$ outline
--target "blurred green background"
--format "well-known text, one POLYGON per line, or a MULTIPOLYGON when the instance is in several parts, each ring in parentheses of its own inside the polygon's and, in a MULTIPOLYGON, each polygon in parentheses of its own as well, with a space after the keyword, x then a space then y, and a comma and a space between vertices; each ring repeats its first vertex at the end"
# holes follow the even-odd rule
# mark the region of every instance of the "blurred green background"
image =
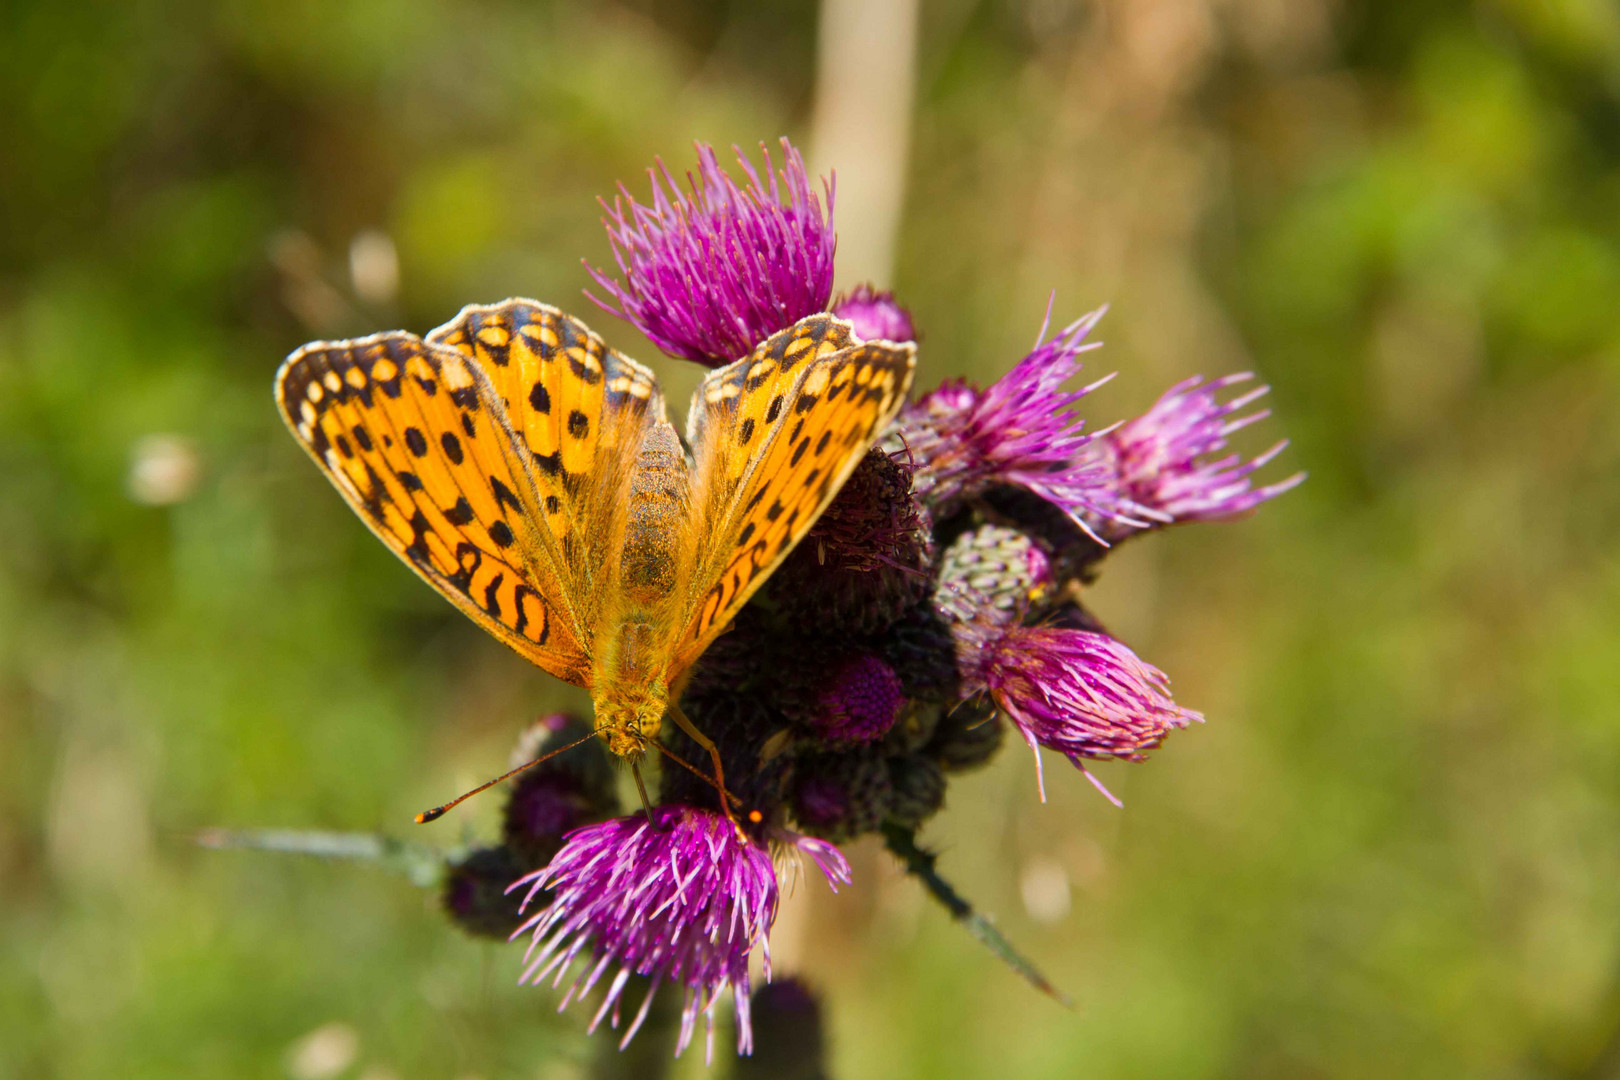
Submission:
MULTIPOLYGON (((1272 383, 1275 413, 1244 445, 1295 440, 1271 478, 1305 467, 1310 482, 1241 524, 1191 527, 1124 546, 1107 564, 1094 607, 1210 721, 1176 737, 1146 765, 1100 770, 1127 807, 1118 812, 1055 759, 1040 806, 1027 753, 959 782, 926 834, 947 873, 1079 1002, 1072 1013, 1031 992, 924 899, 869 839, 852 849, 857 885, 836 898, 806 881, 783 911, 776 953, 826 993, 834 1077, 1620 1077, 1620 9, 1610 0, 919 0, 481 3, 129 0, 97 4, 9 4, 0 25, 0 1077, 568 1078, 592 1068, 580 1010, 557 1019, 553 994, 515 987, 516 952, 463 938, 409 882, 370 867, 193 846, 205 825, 381 830, 450 845, 491 825, 498 796, 422 833, 409 816, 497 770, 527 718, 583 699, 510 655, 423 586, 367 533, 280 427, 268 391, 277 362, 303 340, 401 326, 423 333, 467 303, 522 293, 566 305, 640 359, 651 346, 582 299, 582 258, 609 259, 593 199, 622 179, 640 194, 654 154, 687 168, 691 139, 749 145, 787 133, 840 173, 841 277, 893 284, 924 328, 921 386, 955 373, 993 379, 1029 347, 1052 288, 1060 320, 1111 301, 1090 371, 1122 374, 1090 401, 1099 424, 1137 413, 1176 378, 1254 368, 1272 383)), ((677 402, 697 378, 690 365, 657 362, 677 402)))

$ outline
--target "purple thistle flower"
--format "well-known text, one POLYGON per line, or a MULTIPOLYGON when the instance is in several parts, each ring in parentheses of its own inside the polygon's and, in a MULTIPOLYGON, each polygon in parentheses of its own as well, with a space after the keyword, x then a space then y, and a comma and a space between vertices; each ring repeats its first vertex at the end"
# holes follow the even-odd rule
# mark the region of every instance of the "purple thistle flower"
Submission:
MULTIPOLYGON (((962 654, 970 661, 966 690, 987 692, 1034 750, 1041 745, 1067 755, 1110 801, 1120 804, 1084 766, 1087 759, 1145 760, 1146 752, 1160 745, 1170 731, 1203 719, 1200 714, 1177 705, 1170 697, 1165 673, 1141 660, 1127 646, 1103 634, 1052 626, 996 629, 980 626, 964 626, 962 654)), ((1044 781, 1037 749, 1037 776, 1044 801, 1044 781)))
POLYGON ((898 342, 909 342, 917 340, 915 328, 909 311, 895 301, 892 291, 875 291, 869 284, 862 284, 833 304, 832 313, 851 322, 857 336, 866 341, 883 340, 898 342))
POLYGON ((1270 415, 1268 408, 1234 419, 1230 418, 1269 391, 1262 385, 1221 404, 1217 392, 1253 378, 1252 373, 1240 373, 1204 383, 1198 375, 1172 386, 1147 413, 1123 424, 1106 436, 1122 490, 1131 501, 1177 522, 1223 520, 1238 516, 1304 481, 1303 471, 1274 484, 1253 488, 1249 476, 1272 460, 1288 445, 1284 439, 1246 464, 1236 453, 1211 461, 1206 459, 1226 448, 1229 435, 1270 415))
MULTIPOLYGON (((778 882, 768 849, 740 838, 733 823, 713 812, 686 806, 666 805, 654 809, 652 823, 639 813, 575 830, 549 865, 514 882, 511 891, 527 885, 524 907, 547 889, 552 902, 513 933, 532 936, 520 982, 537 984, 553 972, 558 986, 581 953, 589 951, 586 966, 573 980, 558 1009, 589 992, 611 965, 619 967, 588 1029, 594 1031, 605 1015, 617 1028, 623 991, 632 974, 649 977, 651 986, 619 1045, 627 1045, 646 1017, 654 993, 666 979, 686 988, 676 1056, 689 1045, 700 1011, 707 1021, 706 1056, 712 1058, 713 1011, 722 990, 733 988, 739 1054, 751 1053, 748 960, 756 945, 762 950, 767 980, 770 969, 768 934, 777 912, 778 882)), ((848 863, 833 845, 793 835, 787 839, 820 867, 834 888, 850 881, 848 863)))
POLYGON ((632 323, 667 353, 716 367, 742 357, 767 336, 825 308, 831 293, 836 238, 833 227, 834 184, 824 180, 825 217, 799 152, 783 137, 784 166, 778 173, 764 144, 766 185, 739 148, 733 148, 749 182, 741 188, 721 169, 711 146, 698 142, 698 176, 687 175, 687 194, 660 160, 651 171, 652 206, 640 205, 622 184, 603 221, 625 284, 586 263, 588 271, 613 302, 586 294, 603 309, 632 323))
POLYGON ((902 415, 902 434, 922 465, 916 480, 918 494, 936 507, 936 520, 961 500, 1000 483, 1022 487, 1058 506, 1086 531, 1096 536, 1088 519, 1116 520, 1138 528, 1147 526, 1132 514, 1152 515, 1121 497, 1110 460, 1094 446, 1099 434, 1083 432, 1083 422, 1068 410, 1112 375, 1073 392, 1060 389, 1063 383, 1080 370, 1079 354, 1097 346, 1083 341, 1106 309, 1099 309, 1070 324, 1050 340, 1040 344, 1002 378, 983 391, 963 381, 951 380, 913 404, 902 415))
POLYGON ((869 743, 884 736, 893 725, 905 703, 905 694, 900 678, 890 666, 872 654, 861 654, 846 661, 837 668, 818 697, 813 724, 825 738, 835 743, 869 743))

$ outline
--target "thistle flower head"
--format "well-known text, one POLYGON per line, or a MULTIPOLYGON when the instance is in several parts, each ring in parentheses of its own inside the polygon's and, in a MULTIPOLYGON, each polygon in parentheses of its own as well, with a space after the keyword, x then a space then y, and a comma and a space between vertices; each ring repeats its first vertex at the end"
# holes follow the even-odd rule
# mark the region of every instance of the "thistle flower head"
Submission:
POLYGON ((889 732, 905 703, 904 690, 899 677, 889 665, 874 655, 862 653, 845 661, 834 670, 818 697, 813 723, 823 737, 834 743, 871 743, 889 732))
POLYGON ((891 757, 887 762, 893 791, 887 820, 908 828, 918 828, 943 806, 946 789, 946 781, 941 764, 921 754, 891 757))
POLYGON ((1284 439, 1248 463, 1235 453, 1211 461, 1210 457, 1227 448, 1227 436, 1270 415, 1266 408, 1241 416, 1235 416, 1270 390, 1260 385, 1221 404, 1218 392, 1253 378, 1251 373, 1240 373, 1204 383, 1201 377, 1192 377, 1170 388, 1147 413, 1120 426, 1105 437, 1116 461, 1120 485, 1132 501, 1175 521, 1220 520, 1238 516, 1302 482, 1305 474, 1298 473, 1276 484, 1253 488, 1249 476, 1277 456, 1288 444, 1284 439))
POLYGON ((506 939, 523 921, 517 900, 507 894, 507 887, 515 877, 526 869, 508 847, 479 847, 447 865, 440 900, 448 917, 470 935, 506 939))
POLYGON ((841 632, 868 633, 888 625, 926 594, 933 551, 927 514, 913 493, 914 463, 903 450, 892 454, 875 448, 864 457, 812 529, 771 578, 771 600, 808 622, 838 626, 841 632))
MULTIPOLYGON (((1171 732, 1203 717, 1176 704, 1170 697, 1167 677, 1121 643, 1104 634, 1053 626, 1012 628, 995 633, 966 635, 963 653, 972 670, 970 686, 986 691, 1033 749, 1040 745, 1067 755, 1096 784, 1084 765, 1087 759, 1141 760, 1171 732)), ((1110 801, 1118 801, 1098 784, 1110 801)))
POLYGON ((942 588, 953 591, 960 585, 968 585, 971 597, 984 599, 988 605, 984 613, 1000 620, 1010 620, 1022 614, 1054 589, 1057 582, 1050 557, 1033 538, 1020 529, 988 523, 964 532, 943 551, 939 575, 942 588))
MULTIPOLYGON (((513 933, 532 936, 521 981, 536 983, 550 975, 559 986, 582 953, 587 961, 565 994, 560 1009, 591 990, 611 967, 618 968, 590 1025, 592 1031, 606 1015, 617 1028, 623 991, 632 974, 648 977, 652 985, 620 1043, 626 1046, 643 1022, 654 993, 665 980, 682 986, 686 991, 676 1055, 689 1046, 699 1012, 707 1023, 707 1050, 712 1057, 713 1012, 721 991, 732 987, 740 1053, 751 1053, 748 958, 760 947, 769 978, 769 933, 778 906, 778 882, 768 850, 740 837, 731 821, 709 811, 681 805, 655 807, 651 821, 639 813, 575 830, 548 866, 516 881, 511 889, 526 888, 524 907, 548 889, 552 902, 513 933)), ((836 885, 848 881, 848 866, 834 847, 810 841, 799 845, 836 885)))
POLYGON ((846 752, 809 754, 797 762, 797 779, 793 799, 794 816, 803 827, 816 835, 832 840, 843 841, 875 830, 888 815, 892 804, 894 791, 886 760, 881 752, 871 747, 856 747, 846 752))
POLYGON ((800 980, 787 976, 755 992, 752 1004, 753 1019, 760 1036, 760 1052, 751 1058, 740 1059, 732 1074, 735 1080, 781 1080, 785 1077, 825 1077, 827 1073, 824 1061, 826 1040, 819 996, 800 980))
POLYGON ((857 336, 866 341, 883 340, 898 342, 916 341, 916 331, 909 311, 897 303, 892 292, 875 290, 868 284, 862 284, 833 303, 832 314, 850 321, 857 336))
POLYGON ((994 705, 981 698, 959 703, 942 717, 926 749, 945 772, 952 772, 972 770, 986 764, 1000 747, 1005 727, 1000 721, 994 705))
POLYGON ((1113 470, 1093 444, 1098 435, 1083 431, 1084 423, 1069 410, 1107 378, 1075 391, 1063 391, 1062 384, 1081 369, 1077 356, 1096 346, 1084 340, 1104 312, 1100 309, 1067 326, 1054 337, 1038 345, 1004 377, 982 391, 962 381, 949 381, 908 408, 902 419, 902 431, 921 463, 917 488, 940 518, 959 501, 998 484, 1023 487, 1059 507, 1090 532, 1089 519, 1133 519, 1128 512, 1134 508, 1120 499, 1113 470))
POLYGON ((748 182, 740 187, 720 166, 711 146, 698 143, 698 176, 688 175, 686 192, 661 161, 650 173, 652 205, 639 204, 622 184, 611 206, 604 202, 604 222, 623 283, 604 271, 586 265, 609 299, 590 298, 606 310, 632 323, 665 352, 716 367, 745 355, 761 340, 826 307, 831 291, 835 245, 832 183, 824 181, 825 213, 798 151, 784 138, 782 168, 778 172, 764 144, 764 179, 739 149, 734 148, 748 182))

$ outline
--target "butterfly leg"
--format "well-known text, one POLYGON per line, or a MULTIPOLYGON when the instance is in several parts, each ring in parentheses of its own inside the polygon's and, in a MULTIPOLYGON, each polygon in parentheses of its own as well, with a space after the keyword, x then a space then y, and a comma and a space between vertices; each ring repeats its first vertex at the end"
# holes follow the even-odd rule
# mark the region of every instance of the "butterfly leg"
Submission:
POLYGON ((731 811, 724 778, 722 761, 716 744, 699 730, 684 713, 676 702, 670 701, 668 712, 678 726, 702 748, 709 752, 715 773, 714 779, 723 814, 738 830, 741 836, 741 829, 731 811))
POLYGON ((654 823, 650 802, 638 762, 631 762, 631 769, 634 780, 647 820, 650 825, 654 823))

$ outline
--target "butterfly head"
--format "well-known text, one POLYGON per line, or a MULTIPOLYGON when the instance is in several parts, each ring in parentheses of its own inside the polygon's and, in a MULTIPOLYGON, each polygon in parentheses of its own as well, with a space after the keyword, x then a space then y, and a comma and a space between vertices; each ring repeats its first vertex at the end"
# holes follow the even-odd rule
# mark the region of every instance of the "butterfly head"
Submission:
POLYGON ((608 694, 600 696, 595 704, 595 727, 614 755, 632 762, 640 760, 660 731, 668 700, 667 691, 657 685, 644 684, 616 687, 608 694))

